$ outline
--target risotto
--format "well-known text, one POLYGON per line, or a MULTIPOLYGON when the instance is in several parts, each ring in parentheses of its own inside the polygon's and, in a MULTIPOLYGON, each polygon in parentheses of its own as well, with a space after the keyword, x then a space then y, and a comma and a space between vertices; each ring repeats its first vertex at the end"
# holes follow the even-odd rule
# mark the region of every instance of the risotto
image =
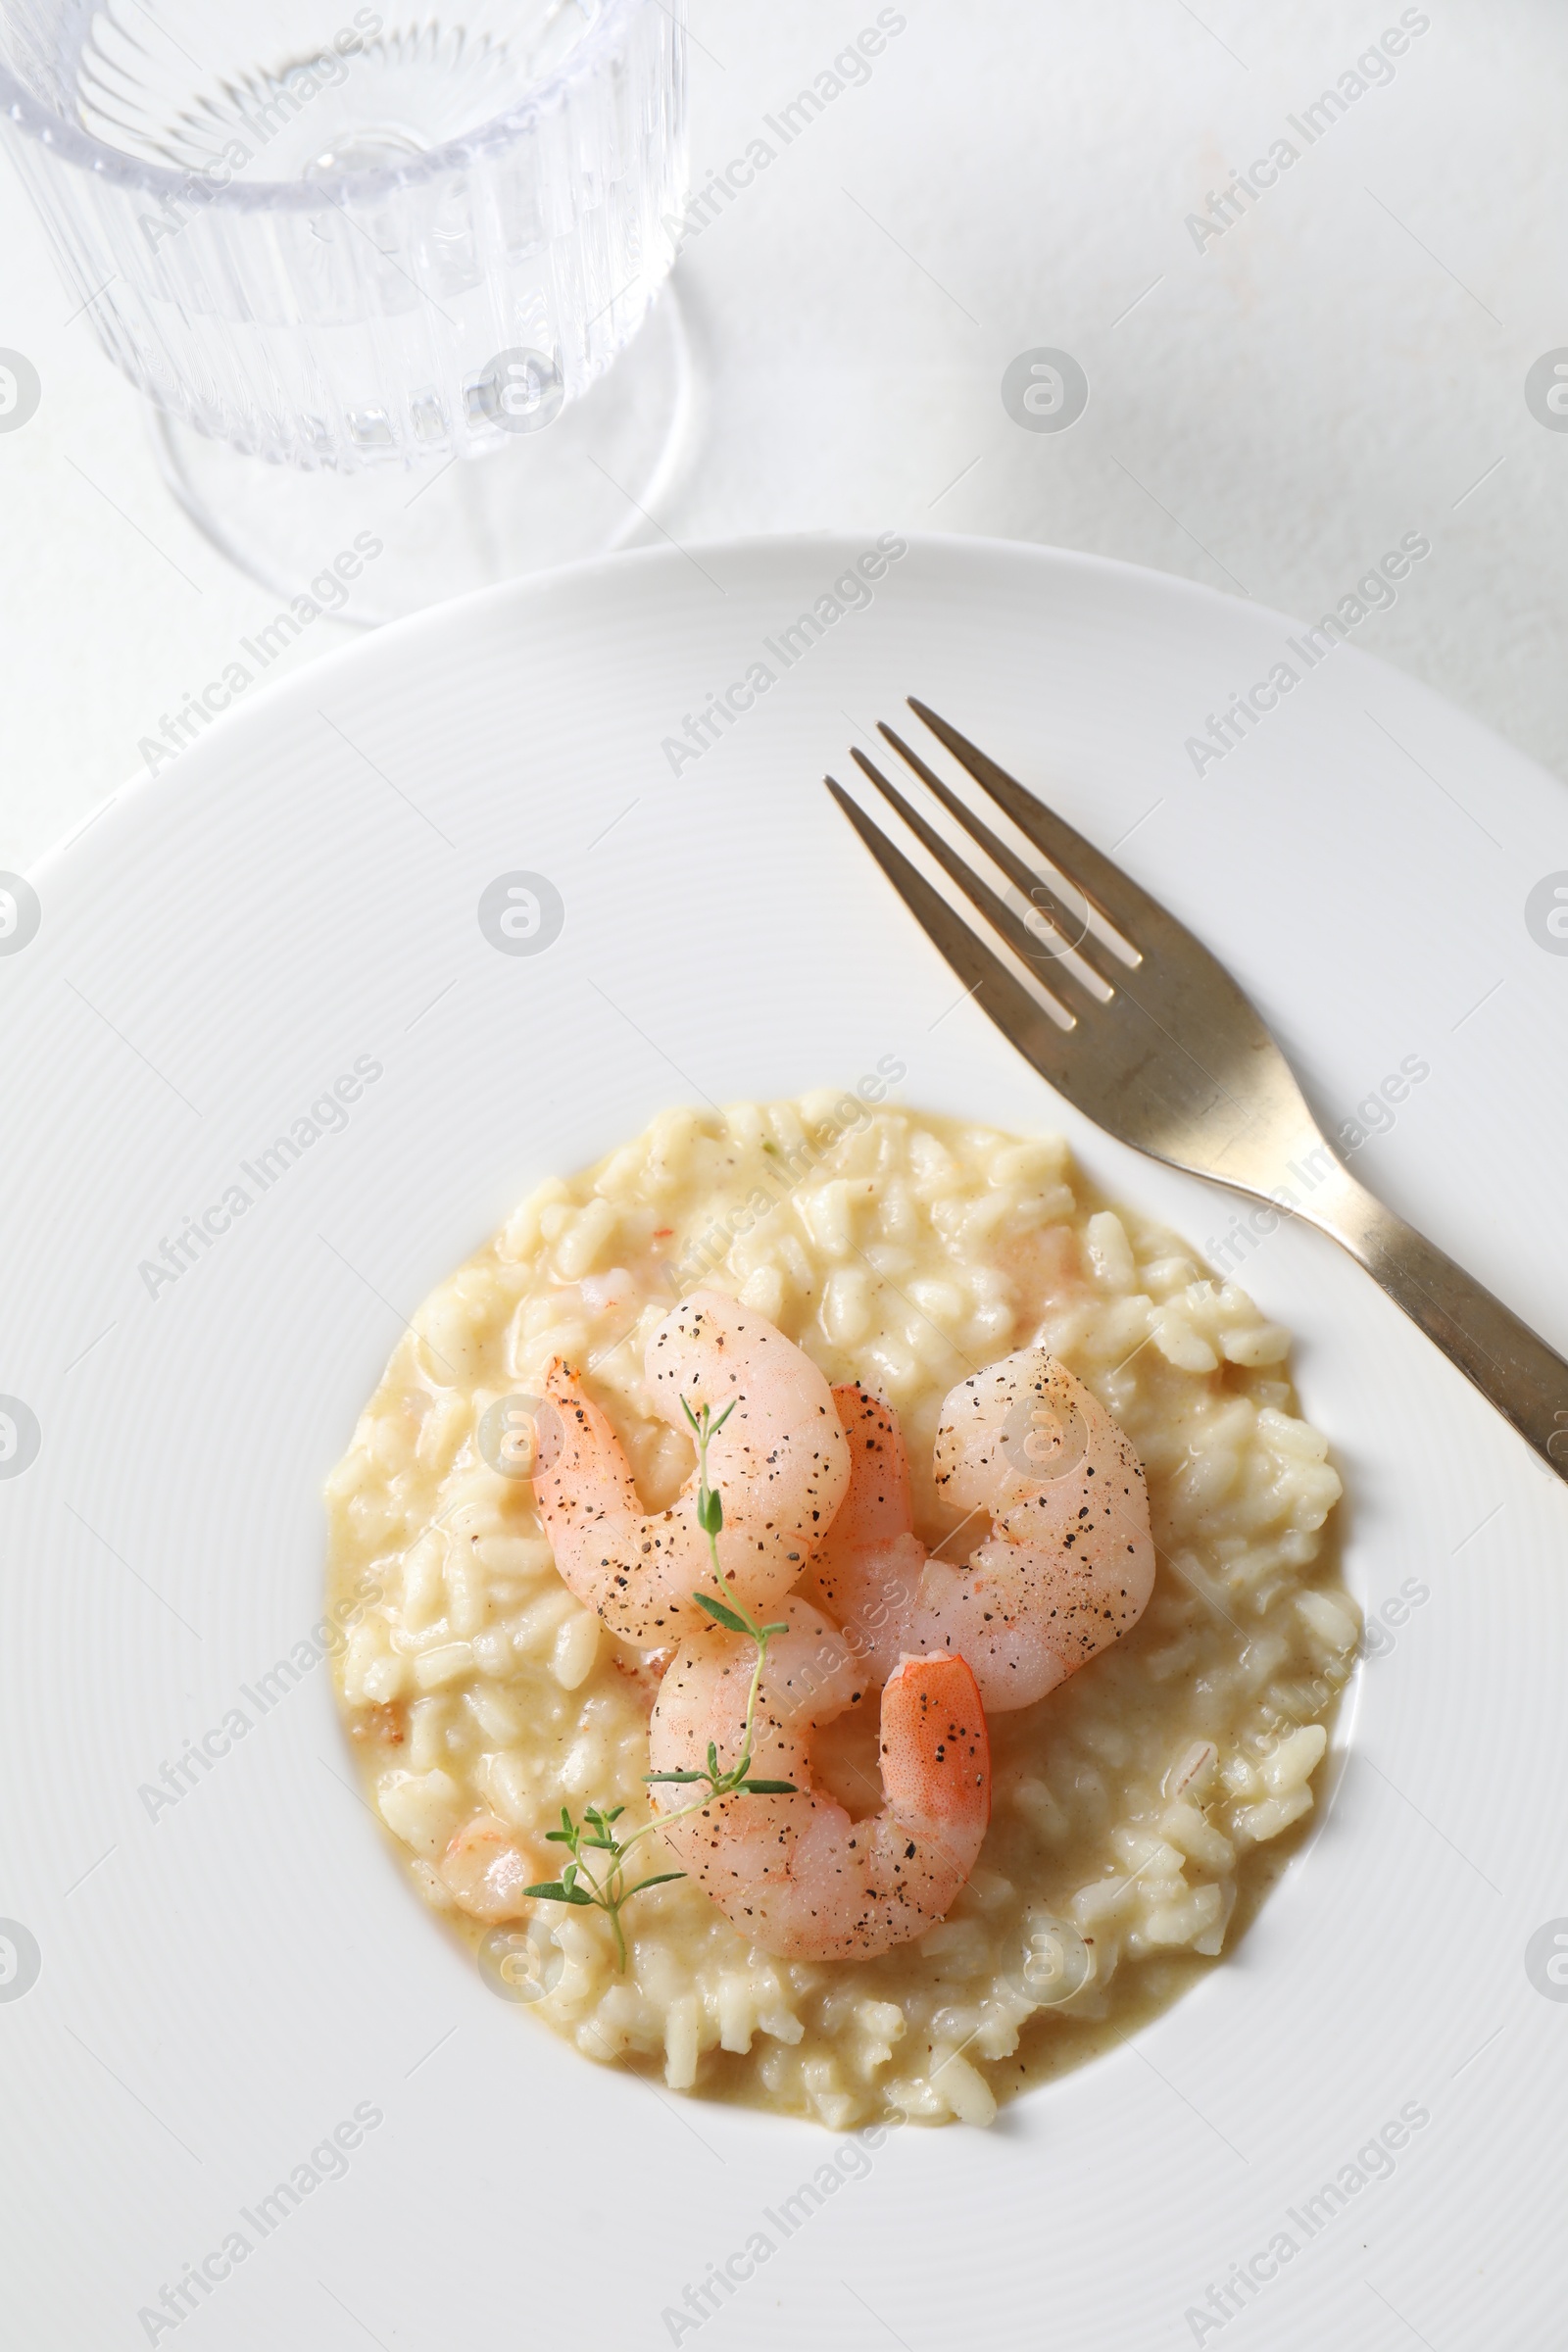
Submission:
MULTIPOLYGON (((547 1180, 416 1315, 330 1483, 329 1608, 346 1633, 334 1672, 368 1794, 420 1894, 470 1941, 487 1982, 597 2060, 658 2071, 668 2085, 812 2117, 837 2131, 882 2119, 989 2122, 999 2100, 1119 2037, 1215 1961, 1268 1886, 1303 1819, 1361 1631, 1324 1538, 1341 1488, 1324 1440, 1298 1416, 1286 1366, 1289 1337, 1167 1231, 1091 1198, 1064 1146, 892 1108, 873 1080, 858 1095, 669 1113, 584 1175, 547 1180), (946 1918, 919 1938, 870 1960, 796 1963, 755 1950, 688 1878, 638 1895, 624 1910, 627 1968, 600 1912, 521 1898, 479 1919, 466 1909, 465 1845, 502 1838, 522 1857, 516 1885, 559 1876, 561 1809, 622 1805, 621 1834, 647 1820, 648 1725, 662 1661, 620 1642, 563 1584, 509 1435, 559 1355, 579 1368, 624 1445, 646 1508, 666 1508, 693 1468, 694 1448, 653 1411, 642 1363, 648 1334, 698 1285, 729 1294, 778 1326, 837 1384, 858 1381, 897 1408, 908 1440, 917 1534, 934 1546, 957 1529, 932 1482, 932 1451, 942 1400, 968 1374, 1026 1345, 1049 1348, 1102 1400, 1142 1457, 1158 1564, 1152 1597, 1136 1628, 1035 1705, 992 1718, 993 1812, 980 1862, 946 1918)), ((818 1779, 857 1817, 878 1808, 874 1703, 817 1736, 818 1779)), ((637 1849, 654 1871, 674 1866, 658 1832, 637 1849)))

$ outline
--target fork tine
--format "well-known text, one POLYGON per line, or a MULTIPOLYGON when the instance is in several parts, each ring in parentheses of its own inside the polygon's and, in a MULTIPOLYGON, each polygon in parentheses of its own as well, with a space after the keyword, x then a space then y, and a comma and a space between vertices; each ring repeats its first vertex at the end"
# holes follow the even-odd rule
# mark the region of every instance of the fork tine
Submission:
POLYGON ((1139 947, 1138 930, 1145 929, 1145 948, 1152 937, 1167 933, 1172 919, 1163 907, 1071 826, 919 699, 908 697, 908 706, 1031 841, 1132 946, 1139 947))
POLYGON ((930 824, 858 748, 852 748, 851 758, 907 825, 946 873, 1019 958, 1032 968, 1048 957, 1054 964, 1060 962, 1025 926, 1007 906, 930 824))
POLYGON ((983 1009, 1041 1075, 1057 1084, 1064 1067, 1065 1035, 999 959, 831 775, 823 780, 834 800, 896 891, 971 996, 984 996, 983 1009))
POLYGON ((1014 854, 889 725, 878 721, 878 731, 990 858, 1002 869, 1026 900, 1041 906, 1048 921, 1062 939, 1108 989, 1116 985, 1090 949, 1090 935, 1084 922, 1063 903, 1048 882, 1014 854))

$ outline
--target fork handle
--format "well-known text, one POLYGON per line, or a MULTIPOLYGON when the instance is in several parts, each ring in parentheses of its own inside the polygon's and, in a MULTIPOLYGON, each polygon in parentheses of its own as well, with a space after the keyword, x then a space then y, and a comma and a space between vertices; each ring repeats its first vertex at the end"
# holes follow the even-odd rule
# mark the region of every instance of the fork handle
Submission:
POLYGON ((1302 1203, 1300 1213, 1339 1241, 1403 1310, 1511 1424, 1558 1477, 1568 1482, 1568 1362, 1480 1283, 1364 1189, 1348 1171, 1336 1164, 1332 1199, 1302 1203))

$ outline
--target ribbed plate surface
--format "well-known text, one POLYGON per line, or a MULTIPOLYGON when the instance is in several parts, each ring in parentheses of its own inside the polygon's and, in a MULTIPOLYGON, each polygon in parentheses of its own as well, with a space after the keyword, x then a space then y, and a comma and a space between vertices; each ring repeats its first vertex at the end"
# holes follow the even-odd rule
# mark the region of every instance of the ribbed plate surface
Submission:
POLYGON ((1348 1760, 1328 1819, 1237 1955, 1132 2046, 1009 2109, 993 2132, 901 2132, 698 2328, 683 2295, 756 2233, 831 2145, 807 2128, 665 2096, 579 2059, 488 1990, 401 1886, 358 1797, 319 1667, 154 1819, 137 1790, 223 1717, 318 1616, 320 1490, 407 1313, 539 1176, 592 1157, 672 1100, 782 1094, 905 1060, 903 1100, 1020 1128, 1060 1123, 1102 1184, 1213 1245, 1235 1205, 1087 1132, 1016 1062, 881 886, 818 785, 854 736, 917 691, 1034 783, 1201 930, 1254 995, 1336 1126, 1409 1055, 1431 1065, 1356 1166, 1556 1342, 1568 1343, 1561 1056, 1568 964, 1530 936, 1526 895, 1568 858, 1561 787, 1417 685, 1341 646, 1200 781, 1184 745, 1282 655, 1291 622, 1155 575, 1016 546, 919 541, 788 667, 768 647, 874 542, 863 537, 656 552, 425 613, 253 697, 152 784, 129 789, 37 876, 42 926, 0 969, 6 1128, 0 1388, 37 1415, 39 1457, 0 1486, 0 1911, 37 1938, 39 1980, 0 2008, 8 2307, 18 2343, 105 2347, 171 2339, 138 2314, 239 2230, 251 2244, 179 2325, 224 2352, 538 2343, 851 2347, 1268 2345, 1545 2345, 1560 2296, 1559 2102, 1568 2011, 1526 1975, 1526 1943, 1568 1907, 1568 1497, 1331 1247, 1290 1229, 1252 1248, 1238 1275, 1298 1337, 1299 1387, 1347 1475, 1349 1579, 1372 1606, 1416 1573, 1433 1594, 1357 1680, 1348 1760), (351 1111, 153 1296, 140 1270, 362 1056, 381 1066, 351 1111), (486 884, 515 870, 547 874, 565 902, 562 936, 540 956, 497 954, 475 918, 486 884), (240 2219, 361 2104, 384 2119, 268 2236, 240 2219), (777 675, 718 742, 672 773, 664 741, 759 662, 777 675), (1388 2171, 1356 2156, 1405 2107, 1425 2112, 1388 2171), (1316 2229, 1306 2202, 1356 2176, 1316 2229))

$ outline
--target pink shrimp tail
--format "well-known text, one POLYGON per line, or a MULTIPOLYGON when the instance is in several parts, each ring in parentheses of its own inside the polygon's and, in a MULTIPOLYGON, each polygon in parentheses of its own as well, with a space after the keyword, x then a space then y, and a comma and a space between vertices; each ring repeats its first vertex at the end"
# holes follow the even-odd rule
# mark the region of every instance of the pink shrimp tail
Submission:
POLYGON ((978 1683, 968 1663, 958 1654, 903 1655, 883 1690, 880 1724, 881 1763, 887 1806, 895 1817, 940 1826, 941 1840, 965 1861, 965 1876, 979 1850, 991 1816, 991 1760, 989 1736, 978 1683))

